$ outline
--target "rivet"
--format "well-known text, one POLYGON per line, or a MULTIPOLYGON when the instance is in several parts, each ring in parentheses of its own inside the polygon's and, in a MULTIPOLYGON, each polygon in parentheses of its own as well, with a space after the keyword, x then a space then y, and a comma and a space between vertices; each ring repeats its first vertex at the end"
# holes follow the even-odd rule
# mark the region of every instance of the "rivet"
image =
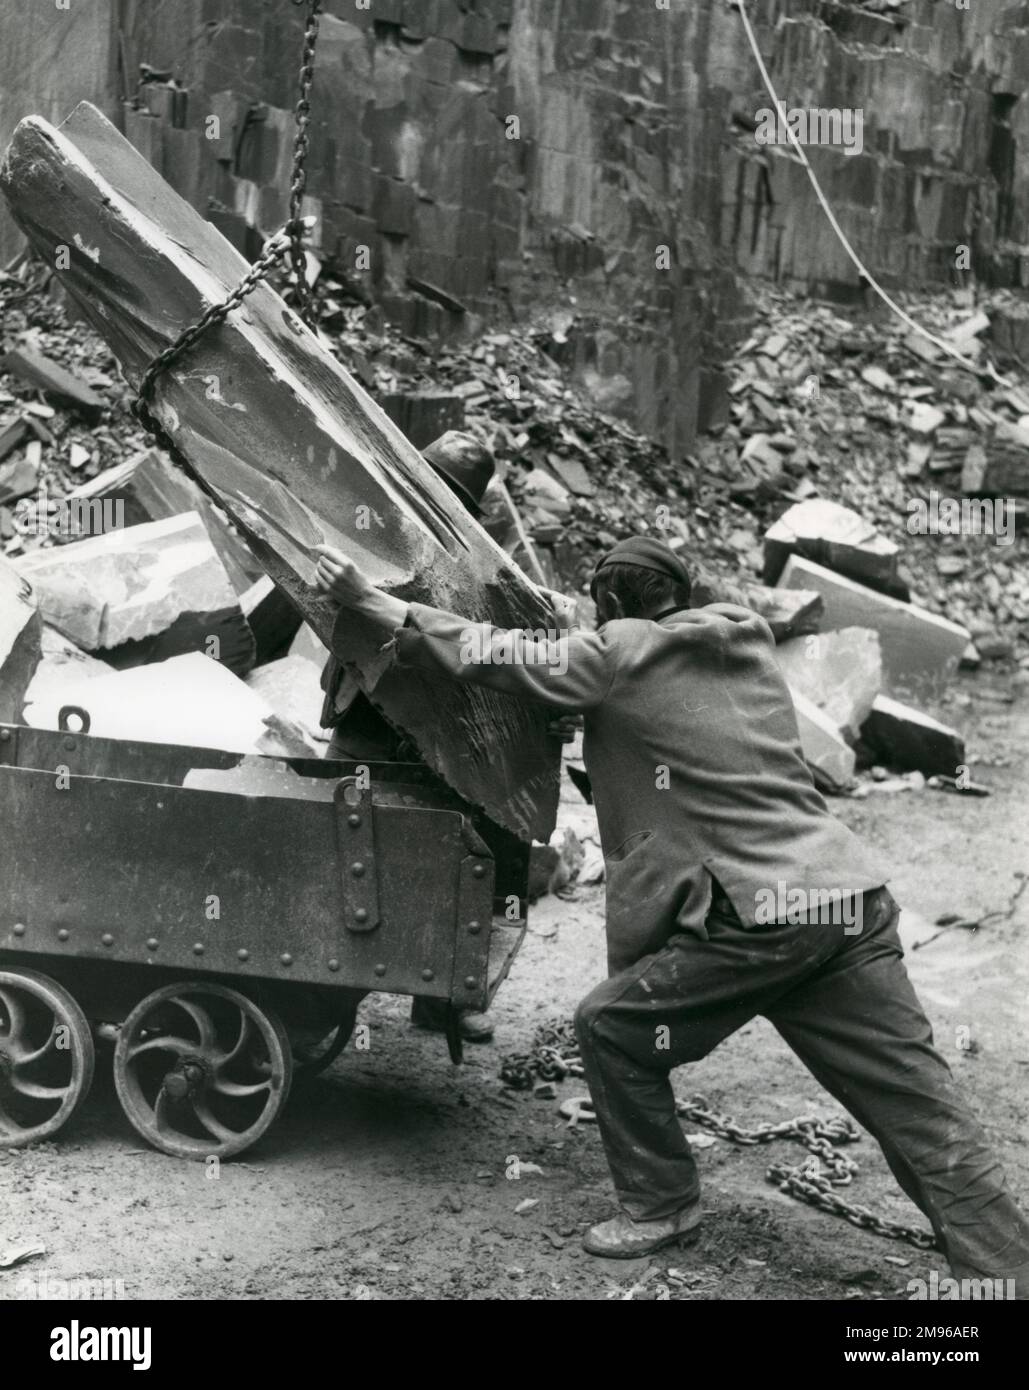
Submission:
POLYGON ((348 816, 347 820, 349 825, 354 828, 360 827, 361 823, 361 818, 357 813, 353 813, 348 816))
POLYGON ((63 928, 58 931, 57 936, 59 941, 64 942, 69 939, 69 931, 63 928))
POLYGON ((289 953, 281 953, 280 958, 281 964, 284 966, 290 966, 293 962, 293 956, 289 953))
POLYGON ((470 990, 476 988, 477 982, 474 976, 467 976, 464 981, 465 987, 470 990))
POLYGON ((354 877, 362 877, 366 868, 362 862, 356 862, 351 865, 351 872, 354 877))
POLYGON ((484 865, 477 864, 472 868, 473 876, 480 879, 485 876, 486 870, 484 865))
POLYGON ((341 966, 337 959, 330 959, 328 962, 328 969, 333 972, 337 972, 341 966))
POLYGON ((237 952, 237 959, 243 962, 249 961, 250 953, 246 948, 240 948, 237 952))
POLYGON ((434 970, 427 968, 422 970, 421 977, 426 982, 434 980, 434 970))
POLYGON ((10 740, 11 736, 11 731, 8 729, 0 730, 0 741, 6 742, 10 740))
POLYGON ((378 976, 384 976, 386 973, 386 965, 379 963, 374 966, 374 973, 378 976))
POLYGON ((476 935, 481 932, 481 924, 476 920, 472 920, 468 925, 468 930, 470 934, 476 935))
POLYGON ((74 738, 65 738, 63 741, 63 748, 69 751, 74 751, 76 746, 76 742, 74 738))
POLYGON ((196 942, 193 947, 193 953, 198 956, 204 954, 204 944, 201 942, 196 942))
POLYGON ((23 936, 27 930, 23 923, 16 923, 13 927, 13 934, 17 936, 23 936))
POLYGON ((363 908, 358 908, 354 914, 355 920, 359 923, 365 923, 368 919, 368 911, 363 908))
POLYGON ((156 938, 151 937, 146 941, 146 946, 149 951, 156 951, 160 945, 156 938))
POLYGON ((109 947, 113 945, 114 941, 113 935, 109 933, 104 933, 101 938, 102 945, 109 947))

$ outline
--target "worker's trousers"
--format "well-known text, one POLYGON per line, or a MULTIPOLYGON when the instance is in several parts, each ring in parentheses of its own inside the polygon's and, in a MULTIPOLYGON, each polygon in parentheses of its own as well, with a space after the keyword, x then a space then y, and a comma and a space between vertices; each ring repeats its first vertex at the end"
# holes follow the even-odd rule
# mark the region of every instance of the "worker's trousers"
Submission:
POLYGON ((925 1214, 956 1277, 1016 1279, 1019 1297, 1029 1296, 1029 1223, 1015 1204, 983 1132, 962 1099, 947 1065, 933 1048, 931 1029, 907 976, 896 926, 899 909, 885 888, 866 894, 855 926, 781 923, 745 929, 724 898, 704 923, 708 939, 678 932, 666 947, 598 986, 578 1007, 576 1023, 584 1067, 617 1194, 624 1210, 637 1221, 664 1218, 697 1200, 700 1191, 697 1168, 676 1113, 669 1073, 680 1065, 700 1059, 757 1014, 767 1017, 820 1083, 877 1139, 899 1184, 925 1214))

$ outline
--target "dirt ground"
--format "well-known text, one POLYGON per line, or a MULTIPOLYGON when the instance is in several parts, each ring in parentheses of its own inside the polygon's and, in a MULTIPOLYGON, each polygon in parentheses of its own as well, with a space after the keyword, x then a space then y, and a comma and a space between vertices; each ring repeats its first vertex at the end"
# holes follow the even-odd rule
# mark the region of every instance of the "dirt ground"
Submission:
MULTIPOLYGON (((612 1194, 595 1126, 567 1127, 555 1102, 505 1090, 496 1073, 502 1053, 526 1049, 539 1022, 570 1016, 576 1002, 603 973, 602 889, 588 888, 573 901, 547 897, 532 911, 530 936, 495 1004, 496 1043, 467 1049, 465 1066, 452 1068, 442 1039, 410 1029, 406 1001, 379 995, 362 1006, 372 1042, 368 1051, 347 1050, 324 1077, 295 1089, 285 1114, 260 1144, 210 1177, 204 1167, 145 1149, 118 1109, 103 1053, 87 1113, 56 1142, 0 1155, 0 1250, 39 1241, 47 1255, 0 1274, 0 1299, 32 1297, 46 1280, 107 1280, 127 1299, 905 1299, 907 1281, 940 1267, 938 1257, 867 1233, 780 1195, 763 1179, 769 1161, 798 1162, 804 1151, 789 1143, 744 1150, 719 1140, 697 1153, 704 1182, 704 1230, 696 1246, 633 1262, 600 1262, 579 1249, 584 1225, 612 1212, 612 1194), (515 1158, 543 1170, 511 1179, 515 1158)), ((904 906, 908 965, 934 1026, 938 1046, 954 1067, 1021 1197, 1029 1203, 1029 1150, 1025 1149, 1029 1047, 1025 1027, 1029 891, 1011 916, 975 931, 946 929, 929 942, 935 917, 950 911, 974 918, 1006 904, 1029 866, 1029 696, 1009 706, 989 698, 988 681, 964 685, 972 703, 945 712, 974 736, 978 777, 995 788, 988 800, 927 791, 832 803, 835 811, 896 867, 891 889, 904 906)), ((676 1073, 679 1095, 701 1094, 746 1125, 809 1113, 841 1113, 762 1019, 735 1036, 701 1064, 676 1073)), ((925 1224, 896 1187, 877 1148, 866 1135, 850 1151, 861 1170, 846 1196, 893 1220, 925 1224)), ((568 1080, 559 1095, 581 1094, 582 1082, 568 1080)))

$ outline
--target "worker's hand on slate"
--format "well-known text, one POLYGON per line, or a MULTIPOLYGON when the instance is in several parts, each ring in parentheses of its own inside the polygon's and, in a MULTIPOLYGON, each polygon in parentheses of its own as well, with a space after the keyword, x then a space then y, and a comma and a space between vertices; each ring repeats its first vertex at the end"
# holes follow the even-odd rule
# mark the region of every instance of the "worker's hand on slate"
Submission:
POLYGON ((575 600, 557 591, 542 588, 541 592, 553 608, 558 625, 561 631, 578 627, 575 600))
POLYGON ((341 606, 364 615, 386 626, 398 627, 404 624, 407 614, 407 603, 389 595, 376 587, 353 562, 337 549, 327 546, 317 546, 316 551, 319 557, 316 568, 316 583, 319 588, 341 606))

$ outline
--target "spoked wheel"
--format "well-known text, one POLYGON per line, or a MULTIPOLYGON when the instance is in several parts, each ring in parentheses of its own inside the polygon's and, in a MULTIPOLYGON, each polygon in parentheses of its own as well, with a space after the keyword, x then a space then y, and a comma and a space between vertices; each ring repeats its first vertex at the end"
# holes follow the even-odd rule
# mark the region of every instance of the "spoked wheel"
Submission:
POLYGON ((123 1023, 114 1057, 114 1083, 125 1114, 139 1134, 160 1151, 181 1158, 229 1157, 245 1150, 266 1132, 286 1102, 292 1076, 292 1057, 287 1035, 278 1017, 235 990, 213 983, 188 983, 165 986, 142 1000, 123 1023))
POLYGON ((346 1004, 337 1027, 320 1037, 301 1032, 291 1034, 292 1050, 296 1080, 307 1080, 319 1075, 338 1057, 352 1036, 356 1021, 359 998, 355 1002, 346 1004))
POLYGON ((77 1112, 89 1092, 94 1070, 94 1046, 87 1019, 73 997, 58 982, 32 970, 0 970, 0 1148, 13 1148, 50 1138, 77 1112))

